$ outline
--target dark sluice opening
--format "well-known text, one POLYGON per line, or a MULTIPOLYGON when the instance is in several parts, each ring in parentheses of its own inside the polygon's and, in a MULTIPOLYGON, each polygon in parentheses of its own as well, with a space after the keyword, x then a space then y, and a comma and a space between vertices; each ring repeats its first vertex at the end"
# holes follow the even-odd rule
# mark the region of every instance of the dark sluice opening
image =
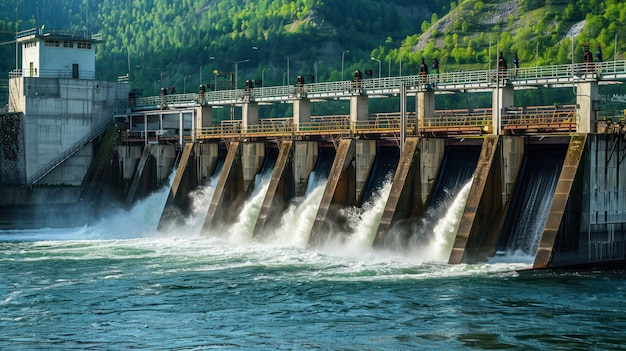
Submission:
POLYGON ((428 208, 440 207, 444 203, 449 202, 451 197, 454 197, 459 191, 472 177, 475 171, 480 154, 480 146, 475 146, 465 147, 455 146, 447 149, 434 187, 428 204, 428 208))
POLYGON ((395 147, 378 147, 375 159, 362 195, 360 203, 361 207, 365 203, 372 201, 384 184, 385 182, 393 180, 393 176, 399 162, 400 154, 399 148, 394 146, 395 147))
POLYGON ((384 245, 395 251, 408 251, 424 247, 430 243, 437 234, 435 228, 440 220, 446 215, 454 200, 464 186, 472 179, 481 151, 481 146, 449 146, 447 148, 428 202, 424 212, 406 220, 401 220, 393 224, 384 245))
POLYGON ((535 256, 549 212, 567 150, 567 145, 527 145, 524 158, 514 188, 498 240, 497 255, 535 256))
POLYGON ((315 166, 312 172, 310 173, 305 194, 306 196, 321 183, 326 181, 330 173, 334 159, 336 153, 334 148, 320 147, 318 150, 318 158, 315 166))
MULTIPOLYGON (((189 190, 185 197, 178 195, 177 198, 170 203, 166 203, 162 213, 160 221, 158 226, 158 230, 162 231, 172 227, 183 227, 189 222, 191 217, 195 215, 193 212, 193 198, 203 192, 209 187, 214 189, 216 185, 225 162, 226 154, 226 150, 218 150, 218 158, 210 176, 201 178, 198 185, 189 190), (184 198, 183 202, 178 201, 182 198, 184 198)), ((196 177, 197 168, 187 177, 196 177)), ((190 165, 189 170, 194 169, 196 165, 190 165)), ((174 173, 178 170, 174 168, 174 173)))
POLYGON ((258 188, 262 186, 269 181, 272 175, 279 153, 279 149, 275 148, 265 148, 265 156, 263 162, 259 171, 255 177, 253 191, 256 192, 258 188))

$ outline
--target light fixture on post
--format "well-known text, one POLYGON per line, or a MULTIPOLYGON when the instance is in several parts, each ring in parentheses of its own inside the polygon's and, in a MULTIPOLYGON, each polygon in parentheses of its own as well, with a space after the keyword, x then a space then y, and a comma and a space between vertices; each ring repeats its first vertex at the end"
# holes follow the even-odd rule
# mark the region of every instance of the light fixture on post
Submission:
POLYGON ((345 53, 349 53, 351 51, 347 50, 342 52, 342 56, 341 71, 342 72, 341 74, 342 82, 344 79, 344 65, 345 53))
MULTIPOLYGON (((287 73, 286 71, 287 77, 287 85, 289 84, 290 72, 290 57, 285 55, 280 54, 259 48, 258 46, 252 46, 252 49, 255 50, 259 51, 266 52, 272 55, 276 55, 286 57, 287 63, 287 73)), ((284 82, 283 85, 285 85, 284 82)))
POLYGON ((261 88, 262 87, 264 87, 264 83, 265 81, 264 77, 264 73, 266 70, 270 70, 272 69, 271 65, 270 67, 262 69, 261 88))
POLYGON ((209 58, 212 60, 218 60, 226 62, 233 63, 235 66, 234 88, 235 89, 237 89, 238 85, 238 64, 241 63, 249 62, 251 60, 247 59, 239 61, 235 61, 226 59, 219 58, 212 56, 209 58))
POLYGON ((388 39, 384 42, 390 44, 391 44, 397 47, 398 48, 399 64, 399 75, 401 78, 402 74, 402 48, 404 47, 413 46, 409 44, 403 45, 398 44, 392 41, 391 38, 386 38, 388 39))
POLYGON ((370 59, 378 62, 378 78, 381 78, 381 60, 377 59, 378 58, 370 57, 372 58, 370 59))

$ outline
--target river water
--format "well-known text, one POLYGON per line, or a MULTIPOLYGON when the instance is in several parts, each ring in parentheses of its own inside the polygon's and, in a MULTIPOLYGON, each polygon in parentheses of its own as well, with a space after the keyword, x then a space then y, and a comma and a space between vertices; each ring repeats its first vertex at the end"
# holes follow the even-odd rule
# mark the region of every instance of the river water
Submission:
MULTIPOLYGON (((216 349, 301 350, 305 349, 346 350, 414 349, 421 350, 484 349, 589 350, 626 349, 626 280, 623 272, 528 271, 530 259, 510 256, 500 262, 471 265, 446 265, 466 187, 445 206, 429 241, 400 252, 371 250, 366 222, 378 215, 376 201, 355 212, 354 231, 346 239, 315 250, 305 250, 306 238, 301 238, 311 224, 320 194, 319 187, 287 210, 280 228, 264 243, 248 240, 252 225, 244 223, 216 233, 199 233, 212 184, 194 193, 194 209, 186 223, 157 233, 156 229, 167 191, 157 193, 128 211, 111 212, 96 224, 75 228, 0 231, 0 350, 199 350, 216 349)), ((384 199, 389 188, 383 186, 378 197, 384 199)), ((248 211, 256 211, 254 204, 248 204, 248 211)))

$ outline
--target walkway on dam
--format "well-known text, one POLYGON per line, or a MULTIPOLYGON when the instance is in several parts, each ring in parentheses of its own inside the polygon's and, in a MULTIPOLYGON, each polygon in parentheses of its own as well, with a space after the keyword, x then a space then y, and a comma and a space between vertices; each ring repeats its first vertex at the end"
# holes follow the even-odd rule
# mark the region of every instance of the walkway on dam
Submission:
POLYGON ((207 92, 201 87, 199 93, 152 96, 131 99, 128 117, 134 126, 123 135, 124 142, 137 143, 179 142, 224 139, 261 138, 307 138, 368 136, 404 140, 402 135, 441 136, 477 136, 486 134, 507 135, 582 133, 596 132, 598 118, 598 85, 621 84, 626 80, 626 61, 600 62, 518 68, 505 70, 486 70, 368 79, 334 82, 304 84, 301 79, 297 85, 252 88, 207 92), (573 86, 576 96, 576 105, 518 107, 514 105, 514 90, 521 89, 556 88, 573 86), (435 94, 460 93, 489 91, 492 95, 492 108, 449 110, 435 110, 435 94), (337 99, 350 101, 350 113, 346 115, 310 116, 310 103, 337 99), (368 114, 368 98, 400 96, 400 112, 368 114), (294 106, 294 117, 274 118, 259 115, 258 105, 291 102, 294 106), (216 125, 212 120, 212 107, 242 106, 242 119, 225 120, 216 125), (415 96, 416 112, 403 111, 407 96, 415 96), (170 120, 164 123, 166 114, 170 120))
MULTIPOLYGON (((364 136, 381 137, 387 136, 398 140, 400 136, 402 121, 400 112, 372 114, 366 121, 351 121, 349 115, 320 116, 311 116, 311 122, 300 122, 297 127, 291 118, 268 118, 260 119, 258 124, 242 127, 242 120, 224 120, 218 125, 196 129, 194 136, 196 141, 205 140, 239 138, 288 138, 297 139, 305 137, 325 136, 346 137, 364 136)), ((416 116, 415 112, 407 113, 406 124, 406 133, 410 135, 439 136, 476 136, 492 133, 492 108, 480 108, 480 109, 436 110, 432 117, 425 118, 416 123, 416 116)), ((562 105, 560 106, 533 106, 507 109, 502 119, 502 128, 507 135, 522 135, 542 133, 556 134, 576 132, 576 105, 562 105)), ((168 135, 159 135, 158 130, 124 131, 122 137, 124 143, 156 143, 166 141, 177 141, 180 136, 168 135)), ((193 136, 189 135, 184 138, 188 140, 193 136)))
POLYGON ((524 89, 540 87, 569 87, 583 81, 597 81, 601 84, 613 84, 626 81, 626 60, 614 61, 515 68, 509 69, 505 72, 494 70, 447 72, 436 74, 363 79, 357 82, 351 81, 326 82, 297 85, 274 86, 246 89, 224 90, 208 92, 202 94, 192 93, 161 96, 139 97, 132 104, 134 111, 168 108, 180 108, 191 107, 199 104, 217 106, 240 104, 247 101, 266 102, 283 102, 305 97, 311 99, 332 99, 352 96, 356 93, 363 94, 373 97, 381 95, 390 95, 399 94, 403 85, 408 93, 431 90, 437 93, 472 91, 489 91, 497 87, 511 86, 515 89, 524 89))

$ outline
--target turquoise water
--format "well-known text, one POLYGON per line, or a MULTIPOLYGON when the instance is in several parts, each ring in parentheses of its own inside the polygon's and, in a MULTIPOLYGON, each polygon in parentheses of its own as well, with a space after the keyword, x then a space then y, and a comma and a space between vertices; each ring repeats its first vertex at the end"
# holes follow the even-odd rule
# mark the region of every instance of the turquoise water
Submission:
MULTIPOLYGON (((443 237, 436 235, 423 247, 401 253, 373 251, 360 244, 358 224, 351 240, 314 250, 303 249, 304 240, 285 240, 285 233, 264 244, 246 240, 247 224, 243 224, 235 238, 199 232, 202 211, 193 212, 186 225, 161 232, 155 230, 164 194, 157 194, 129 212, 112 213, 95 225, 77 228, 0 231, 0 350, 140 350, 275 349, 370 350, 393 349, 440 350, 462 349, 581 350, 626 349, 625 277, 623 272, 597 272, 525 271, 529 260, 509 257, 508 262, 473 265, 446 265, 445 249, 457 214, 453 211, 442 214, 443 237)), ((292 226, 307 222, 312 199, 305 199, 300 210, 290 209, 292 226)), ((198 191, 196 207, 201 210, 211 193, 211 187, 198 191)))

